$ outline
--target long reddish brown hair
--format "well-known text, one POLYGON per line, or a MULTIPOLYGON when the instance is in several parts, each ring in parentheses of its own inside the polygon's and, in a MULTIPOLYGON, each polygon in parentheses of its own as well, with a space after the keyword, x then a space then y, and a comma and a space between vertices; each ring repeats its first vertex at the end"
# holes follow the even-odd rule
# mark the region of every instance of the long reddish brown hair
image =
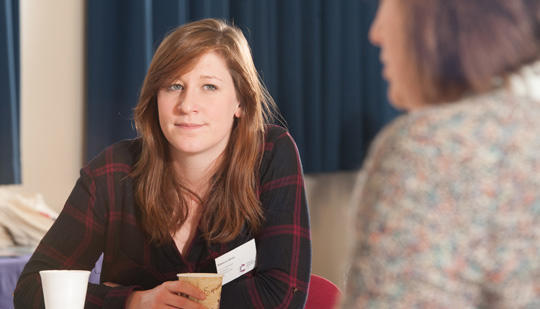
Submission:
POLYGON ((179 229, 186 220, 188 213, 187 201, 191 197, 198 199, 203 209, 199 225, 205 239, 209 242, 225 242, 234 239, 245 227, 254 234, 259 230, 263 220, 263 213, 258 197, 258 169, 261 162, 265 125, 275 114, 275 104, 262 83, 254 65, 248 43, 241 30, 222 21, 214 19, 204 19, 180 26, 170 33, 161 43, 155 53, 145 78, 134 114, 135 125, 142 142, 142 151, 132 174, 135 180, 135 198, 141 213, 140 219, 143 228, 152 242, 163 243, 170 239, 170 235, 179 229), (229 142, 222 156, 221 162, 210 181, 210 187, 206 196, 198 196, 179 181, 177 176, 171 167, 168 142, 161 131, 158 119, 157 94, 160 89, 167 86, 176 78, 189 71, 199 57, 209 51, 216 52, 223 57, 231 74, 243 114, 235 120, 229 142))
POLYGON ((410 38, 408 47, 412 61, 416 66, 423 100, 431 104, 456 100, 468 94, 485 92, 498 85, 496 81, 504 81, 509 75, 518 71, 522 66, 540 59, 540 0, 405 0, 399 1, 405 16, 405 35, 410 38))

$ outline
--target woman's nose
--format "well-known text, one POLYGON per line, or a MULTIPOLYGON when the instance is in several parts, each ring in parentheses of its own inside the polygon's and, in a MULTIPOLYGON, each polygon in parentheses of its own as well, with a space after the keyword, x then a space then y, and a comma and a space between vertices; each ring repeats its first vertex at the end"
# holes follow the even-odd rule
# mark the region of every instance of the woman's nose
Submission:
POLYGON ((378 11, 375 18, 370 27, 369 32, 369 39, 372 44, 380 47, 381 45, 381 35, 380 30, 381 32, 381 26, 379 10, 378 11))
POLYGON ((186 114, 191 113, 195 111, 197 111, 197 99, 196 94, 195 94, 189 89, 185 89, 179 97, 178 103, 177 104, 177 108, 181 113, 186 114))

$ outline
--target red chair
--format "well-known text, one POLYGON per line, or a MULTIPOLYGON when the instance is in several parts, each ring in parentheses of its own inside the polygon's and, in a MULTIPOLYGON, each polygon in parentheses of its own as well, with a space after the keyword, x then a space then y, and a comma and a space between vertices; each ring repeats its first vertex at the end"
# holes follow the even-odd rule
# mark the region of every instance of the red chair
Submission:
POLYGON ((341 296, 341 292, 335 284, 328 280, 324 278, 317 275, 312 274, 311 277, 308 289, 308 293, 306 302, 305 309, 331 309, 335 308, 338 304, 341 296))

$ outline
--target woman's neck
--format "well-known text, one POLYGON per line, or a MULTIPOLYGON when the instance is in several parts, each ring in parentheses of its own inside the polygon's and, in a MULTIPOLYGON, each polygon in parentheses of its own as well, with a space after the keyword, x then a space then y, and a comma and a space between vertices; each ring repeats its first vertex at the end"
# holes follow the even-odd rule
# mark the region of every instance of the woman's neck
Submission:
POLYGON ((181 182, 200 197, 204 196, 209 188, 211 176, 215 173, 220 157, 211 160, 210 159, 195 155, 193 156, 184 156, 180 158, 173 158, 173 167, 181 182))

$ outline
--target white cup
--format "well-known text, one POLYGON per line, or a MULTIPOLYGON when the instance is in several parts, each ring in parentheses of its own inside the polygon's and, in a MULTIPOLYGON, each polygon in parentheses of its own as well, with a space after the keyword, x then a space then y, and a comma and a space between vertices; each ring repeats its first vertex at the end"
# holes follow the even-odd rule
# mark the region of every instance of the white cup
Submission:
POLYGON ((45 270, 39 272, 41 279, 46 309, 64 309, 68 308, 73 309, 83 309, 84 307, 90 271, 82 270, 45 270))

